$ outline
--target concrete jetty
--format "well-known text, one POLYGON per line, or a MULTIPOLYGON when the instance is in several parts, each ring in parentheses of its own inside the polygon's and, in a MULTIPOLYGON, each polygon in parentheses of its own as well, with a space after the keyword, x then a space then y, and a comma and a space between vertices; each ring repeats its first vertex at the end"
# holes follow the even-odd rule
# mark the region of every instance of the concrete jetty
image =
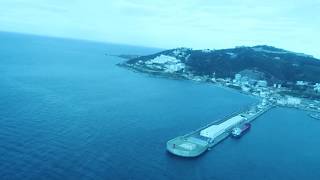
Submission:
POLYGON ((273 104, 266 101, 262 101, 262 102, 251 107, 245 110, 240 112, 234 113, 220 120, 218 120, 183 136, 179 136, 175 138, 168 141, 166 145, 167 150, 171 153, 178 156, 187 157, 196 157, 202 154, 223 140, 230 136, 231 131, 236 128, 246 123, 250 123, 269 110, 275 106, 273 104))

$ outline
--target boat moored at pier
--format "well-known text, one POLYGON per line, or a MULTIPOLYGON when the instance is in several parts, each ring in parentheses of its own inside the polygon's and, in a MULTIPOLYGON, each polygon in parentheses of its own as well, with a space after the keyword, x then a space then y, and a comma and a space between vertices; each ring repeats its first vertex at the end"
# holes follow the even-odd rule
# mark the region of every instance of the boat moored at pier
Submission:
POLYGON ((219 143, 231 135, 231 136, 236 137, 240 137, 247 131, 251 128, 250 122, 254 120, 261 115, 273 107, 275 107, 271 104, 258 104, 244 111, 239 111, 228 116, 220 120, 218 120, 208 125, 190 133, 183 136, 179 136, 173 139, 168 141, 166 145, 167 151, 175 155, 183 157, 196 157, 202 154, 212 147, 219 143))
POLYGON ((231 132, 231 136, 234 138, 239 138, 243 135, 250 130, 251 126, 251 124, 249 123, 245 123, 241 126, 233 128, 231 132))

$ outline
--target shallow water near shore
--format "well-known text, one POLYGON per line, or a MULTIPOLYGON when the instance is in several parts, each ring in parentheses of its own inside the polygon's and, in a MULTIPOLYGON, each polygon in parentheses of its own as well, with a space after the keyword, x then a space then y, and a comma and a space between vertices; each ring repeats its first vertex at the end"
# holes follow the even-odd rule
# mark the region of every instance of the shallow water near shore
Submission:
POLYGON ((306 112, 283 108, 275 108, 254 121, 252 129, 240 139, 228 139, 198 158, 190 159, 176 157, 166 152, 165 143, 174 137, 185 134, 257 101, 252 97, 204 83, 196 83, 191 81, 160 78, 133 72, 115 65, 124 59, 104 55, 105 53, 116 54, 149 54, 159 50, 128 46, 32 36, 6 33, 0 33, 0 175, 1 179, 150 179, 194 179, 215 179, 220 180, 249 179, 256 180, 301 179, 318 180, 320 176, 320 139, 318 135, 320 128, 320 122, 309 117, 306 112))

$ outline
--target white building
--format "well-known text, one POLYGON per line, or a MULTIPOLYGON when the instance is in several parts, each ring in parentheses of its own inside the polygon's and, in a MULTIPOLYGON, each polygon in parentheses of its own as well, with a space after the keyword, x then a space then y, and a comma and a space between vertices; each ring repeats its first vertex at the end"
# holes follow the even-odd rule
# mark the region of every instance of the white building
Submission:
POLYGON ((279 85, 276 87, 280 89, 282 86, 281 84, 277 84, 279 85))
POLYGON ((241 76, 242 78, 241 74, 235 74, 235 81, 239 81, 237 82, 241 81, 241 76))
POLYGON ((310 84, 308 82, 302 81, 298 81, 297 80, 296 85, 300 86, 304 86, 310 84))
POLYGON ((278 105, 287 105, 287 102, 285 98, 280 98, 282 99, 278 99, 277 102, 278 105))
POLYGON ((290 105, 297 105, 301 104, 301 99, 299 98, 292 97, 288 97, 287 100, 287 104, 290 105))
POLYGON ((299 98, 288 96, 289 97, 279 99, 278 101, 277 99, 277 103, 280 105, 289 105, 293 106, 301 104, 301 99, 299 98))
POLYGON ((233 117, 225 121, 224 122, 217 125, 214 125, 210 126, 207 128, 200 131, 200 135, 204 137, 211 138, 209 139, 214 139, 224 133, 228 130, 234 126, 235 126, 241 123, 245 120, 246 120, 245 118, 239 115, 234 117, 233 117))
POLYGON ((257 80, 257 86, 263 87, 267 87, 268 84, 267 81, 263 80, 259 80, 258 82, 257 80))
POLYGON ((241 86, 242 91, 247 92, 248 92, 252 89, 249 87, 245 86, 241 86))
POLYGON ((314 90, 319 93, 320 93, 320 83, 316 83, 314 86, 314 90))
POLYGON ((146 66, 153 68, 162 69, 166 72, 171 73, 173 73, 179 71, 184 70, 185 66, 186 65, 179 60, 174 57, 165 55, 160 55, 153 59, 149 60, 145 62, 146 66))
POLYGON ((274 88, 278 88, 278 89, 282 87, 282 85, 280 84, 274 84, 273 86, 274 88))
POLYGON ((260 97, 265 98, 267 97, 269 93, 265 91, 261 91, 259 95, 260 97))

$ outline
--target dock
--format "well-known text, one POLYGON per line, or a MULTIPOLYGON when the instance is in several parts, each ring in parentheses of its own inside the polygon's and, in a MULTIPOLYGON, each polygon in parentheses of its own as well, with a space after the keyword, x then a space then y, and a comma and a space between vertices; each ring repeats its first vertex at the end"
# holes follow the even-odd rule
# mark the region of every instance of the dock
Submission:
POLYGON ((169 152, 175 155, 183 157, 195 157, 199 156, 225 139, 230 136, 232 129, 242 125, 246 123, 250 123, 269 110, 276 106, 271 103, 264 101, 260 103, 249 107, 244 110, 233 113, 221 119, 215 121, 205 126, 185 135, 177 137, 167 142, 166 147, 169 152))

